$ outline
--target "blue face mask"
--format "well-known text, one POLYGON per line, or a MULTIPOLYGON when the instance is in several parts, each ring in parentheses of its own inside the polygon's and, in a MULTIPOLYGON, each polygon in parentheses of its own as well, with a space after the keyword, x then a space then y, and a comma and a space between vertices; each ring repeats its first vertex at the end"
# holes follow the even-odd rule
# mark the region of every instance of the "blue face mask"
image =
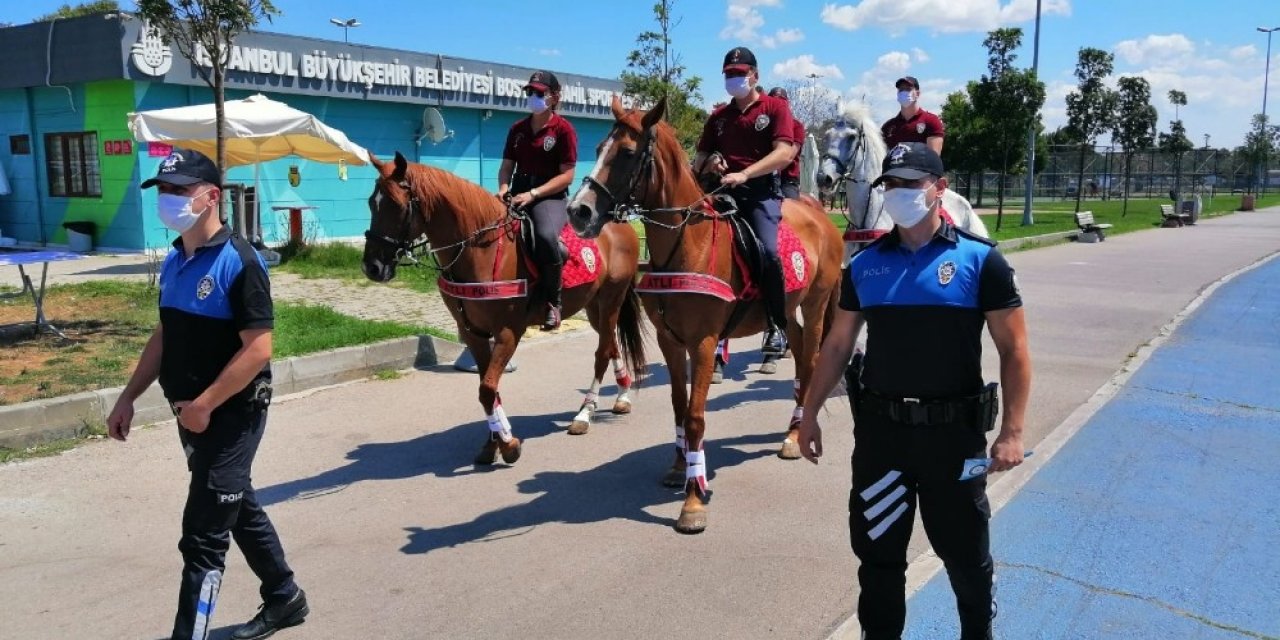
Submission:
POLYGON ((546 111, 548 107, 546 99, 544 96, 530 95, 527 98, 527 106, 530 112, 534 114, 540 114, 546 111))
POLYGON ((739 77, 725 77, 725 89, 728 94, 735 98, 742 98, 750 94, 751 89, 749 76, 741 76, 739 77))

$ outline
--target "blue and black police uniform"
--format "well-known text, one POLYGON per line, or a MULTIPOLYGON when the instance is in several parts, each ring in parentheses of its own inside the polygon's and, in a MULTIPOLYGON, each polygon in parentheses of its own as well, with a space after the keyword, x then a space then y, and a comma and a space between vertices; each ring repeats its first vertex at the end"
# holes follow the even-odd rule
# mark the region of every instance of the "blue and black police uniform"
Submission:
POLYGON ((931 241, 914 252, 902 245, 897 227, 852 258, 839 300, 840 308, 861 313, 867 325, 867 345, 861 368, 851 366, 847 380, 855 412, 849 523, 853 550, 860 560, 858 615, 867 640, 900 637, 904 626, 906 556, 917 500, 928 539, 946 567, 957 598, 963 639, 989 638, 995 610, 985 477, 960 481, 964 459, 986 457, 985 433, 994 423, 997 400, 993 385, 984 387, 981 369, 981 344, 986 312, 1022 306, 1012 269, 991 241, 955 228, 944 220, 931 241))

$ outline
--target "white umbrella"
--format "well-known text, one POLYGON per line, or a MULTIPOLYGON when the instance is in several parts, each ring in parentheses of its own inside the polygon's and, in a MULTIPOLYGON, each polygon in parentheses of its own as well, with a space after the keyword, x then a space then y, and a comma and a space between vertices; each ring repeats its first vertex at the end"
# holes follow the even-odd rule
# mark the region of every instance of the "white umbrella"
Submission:
MULTIPOLYGON (((254 176, 255 192, 260 200, 259 166, 262 161, 294 156, 329 163, 336 163, 342 160, 351 165, 364 165, 369 163, 368 151, 350 141, 343 132, 326 125, 314 116, 259 94, 244 99, 224 101, 225 168, 255 164, 254 176)), ((142 142, 164 142, 175 146, 194 149, 216 160, 216 121, 215 104, 198 105, 132 113, 128 114, 129 126, 135 139, 142 142)))
POLYGON ((808 133, 801 150, 800 181, 800 192, 816 197, 818 193, 816 178, 820 160, 815 137, 808 133))

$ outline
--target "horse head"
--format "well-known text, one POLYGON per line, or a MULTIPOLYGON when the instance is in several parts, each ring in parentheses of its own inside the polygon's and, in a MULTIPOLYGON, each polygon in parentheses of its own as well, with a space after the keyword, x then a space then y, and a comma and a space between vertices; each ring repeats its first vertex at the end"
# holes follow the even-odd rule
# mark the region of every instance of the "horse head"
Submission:
POLYGON ((596 148, 596 163, 590 175, 586 176, 567 207, 569 220, 578 234, 584 237, 595 237, 601 232, 605 223, 618 217, 621 209, 648 201, 650 188, 662 181, 654 175, 659 171, 656 156, 661 136, 671 137, 671 133, 661 121, 666 109, 666 99, 662 97, 652 109, 642 113, 624 108, 619 98, 615 95, 611 106, 616 122, 607 136, 596 148))
POLYGON ((365 234, 366 240, 361 269, 369 279, 378 282, 387 282, 394 278, 397 265, 408 254, 414 240, 423 234, 424 219, 420 214, 419 200, 408 180, 408 162, 401 153, 397 152, 393 161, 384 163, 371 155, 371 162, 378 173, 372 193, 368 201, 371 214, 370 226, 365 234))

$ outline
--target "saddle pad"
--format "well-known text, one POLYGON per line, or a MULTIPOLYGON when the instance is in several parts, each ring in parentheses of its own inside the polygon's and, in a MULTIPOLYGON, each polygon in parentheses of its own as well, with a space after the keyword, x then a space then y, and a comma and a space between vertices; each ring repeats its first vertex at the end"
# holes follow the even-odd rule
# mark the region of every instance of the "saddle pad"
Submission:
POLYGON ((783 268, 785 279, 785 292, 791 292, 803 288, 807 283, 809 275, 806 251, 799 238, 788 224, 784 222, 779 227, 778 250, 779 258, 783 268))
POLYGON ((567 223, 561 230, 560 238, 567 249, 567 256, 562 271, 562 289, 568 289, 590 283, 596 280, 599 270, 603 264, 599 247, 595 239, 586 239, 579 237, 567 223))

